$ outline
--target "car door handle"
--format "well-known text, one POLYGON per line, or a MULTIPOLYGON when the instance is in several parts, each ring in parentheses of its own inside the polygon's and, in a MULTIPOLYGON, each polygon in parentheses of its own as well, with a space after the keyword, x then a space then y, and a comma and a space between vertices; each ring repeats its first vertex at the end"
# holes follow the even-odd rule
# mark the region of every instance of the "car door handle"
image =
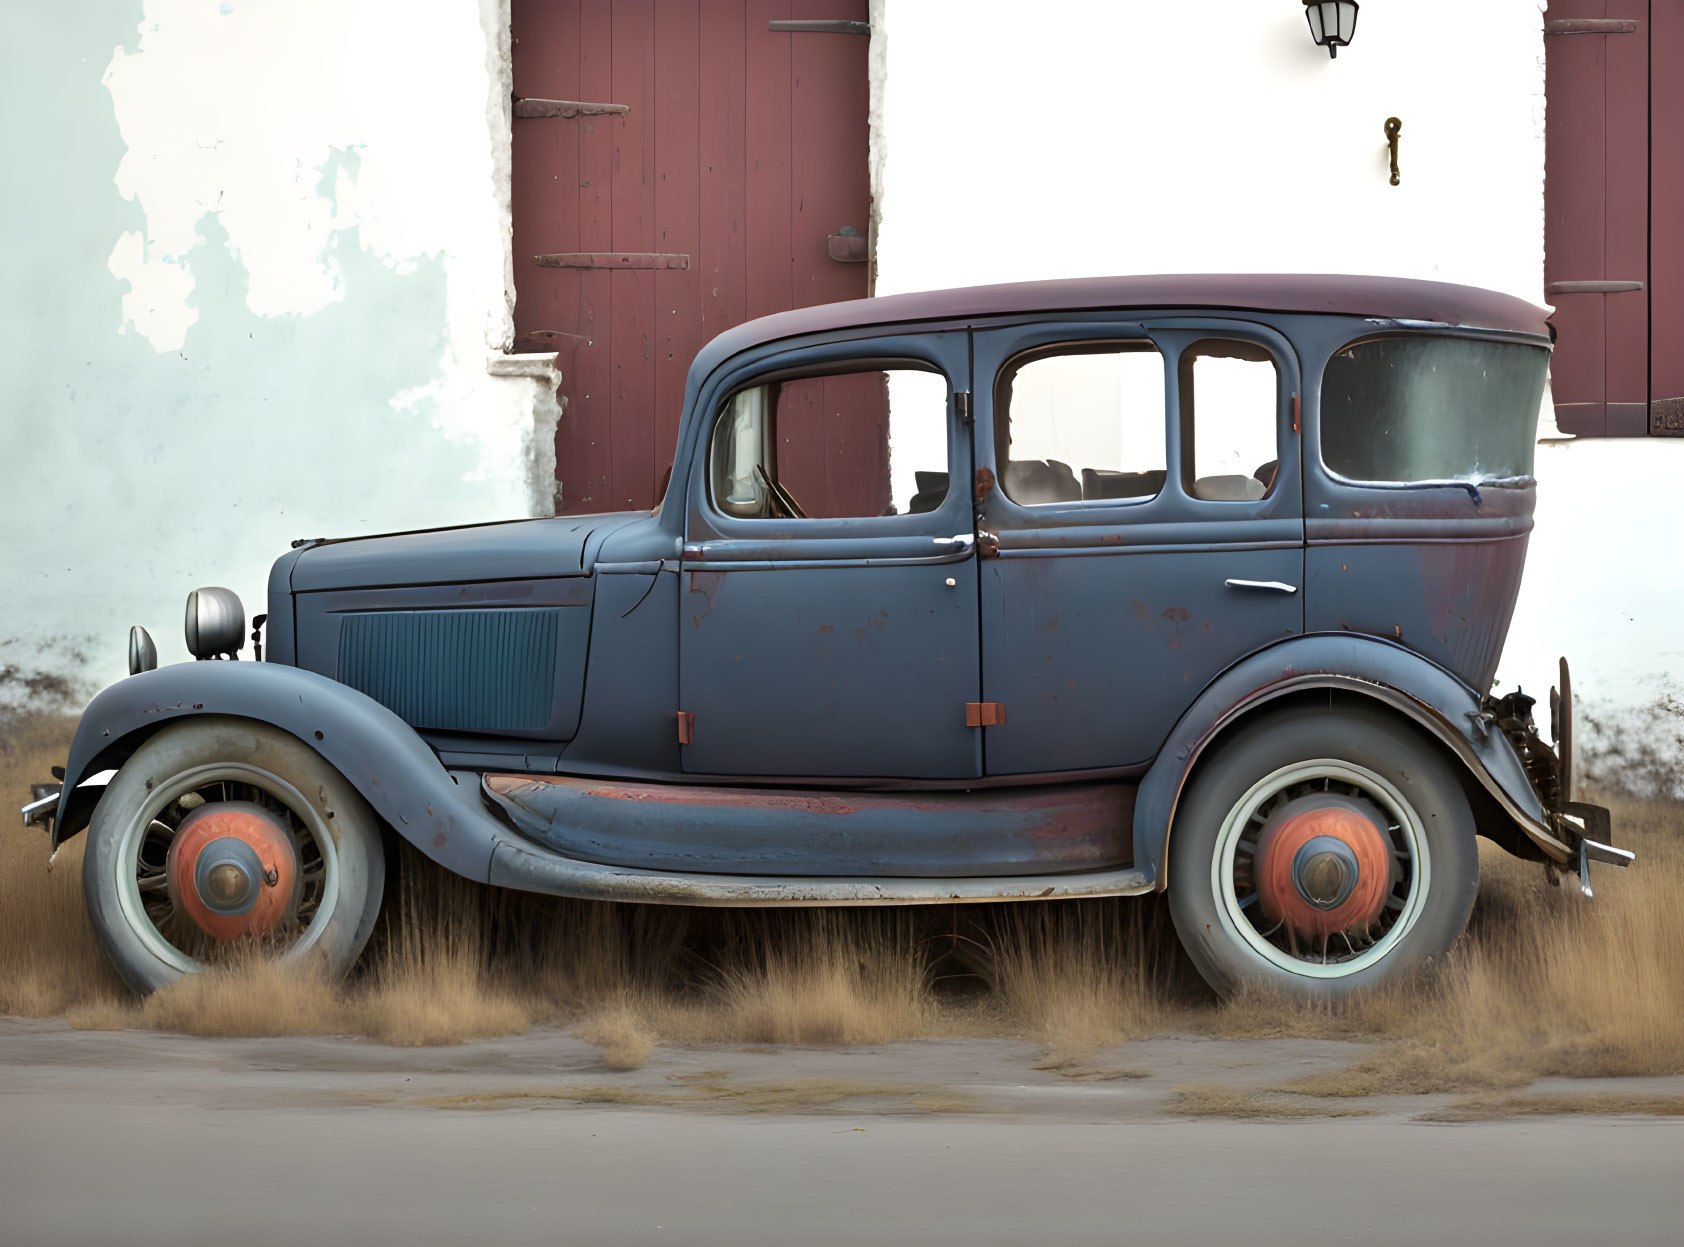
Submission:
POLYGON ((974 535, 970 533, 963 533, 948 537, 937 537, 932 539, 934 544, 955 553, 966 552, 970 550, 974 544, 974 535))
POLYGON ((1231 578, 1224 581, 1226 587, 1240 589, 1250 589, 1289 594, 1297 593, 1297 586, 1278 581, 1265 581, 1231 578))

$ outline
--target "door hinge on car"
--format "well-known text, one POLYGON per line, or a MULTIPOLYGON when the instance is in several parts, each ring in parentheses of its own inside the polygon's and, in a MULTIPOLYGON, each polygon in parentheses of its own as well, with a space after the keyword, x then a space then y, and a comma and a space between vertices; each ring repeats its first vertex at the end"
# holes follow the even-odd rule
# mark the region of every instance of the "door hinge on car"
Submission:
POLYGON ((995 702, 967 702, 965 709, 967 727, 1001 726, 1006 724, 1006 714, 1002 704, 995 702))
POLYGON ((681 745, 689 745, 693 743, 694 731, 694 713, 686 711, 677 711, 677 720, 678 740, 681 745))
POLYGON ((954 396, 955 411, 958 418, 963 424, 969 425, 972 419, 971 410, 971 393, 967 391, 957 391, 954 396))

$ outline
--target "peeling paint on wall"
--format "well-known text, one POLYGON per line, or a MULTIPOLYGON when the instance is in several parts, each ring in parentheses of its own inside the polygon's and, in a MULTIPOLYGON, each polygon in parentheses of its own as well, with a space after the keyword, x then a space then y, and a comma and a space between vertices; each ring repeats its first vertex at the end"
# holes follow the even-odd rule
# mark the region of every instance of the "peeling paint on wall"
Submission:
POLYGON ((10 488, 0 498, 9 592, 0 600, 0 668, 61 674, 85 690, 121 676, 127 625, 146 623, 166 662, 182 658, 181 603, 194 584, 226 583, 259 613, 269 564, 297 537, 507 518, 549 505, 530 467, 543 453, 543 396, 529 379, 488 376, 486 355, 504 333, 507 226, 498 209, 487 129, 492 96, 479 12, 448 7, 424 21, 393 22, 386 6, 369 3, 210 6, 181 2, 93 0, 76 6, 8 6, 0 32, 9 62, 0 89, 7 169, 33 171, 0 202, 7 237, 30 241, 0 253, 0 372, 8 379, 0 425, 10 488))

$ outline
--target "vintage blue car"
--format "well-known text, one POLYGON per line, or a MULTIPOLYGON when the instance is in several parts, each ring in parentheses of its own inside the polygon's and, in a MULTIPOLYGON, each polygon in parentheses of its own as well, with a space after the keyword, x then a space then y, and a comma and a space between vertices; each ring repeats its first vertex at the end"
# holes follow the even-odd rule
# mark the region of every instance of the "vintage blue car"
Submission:
MULTIPOLYGON (((875 905, 1117 897, 1165 890, 1188 954, 1219 992, 1257 981, 1325 996, 1372 984, 1445 952, 1464 927, 1477 887, 1476 835, 1588 882, 1591 860, 1625 864, 1601 808, 1573 800, 1567 667, 1551 703, 1553 749, 1534 729, 1529 696, 1489 692, 1518 592, 1534 506, 1533 448, 1552 341, 1544 310, 1508 296, 1435 282, 1328 276, 1182 276, 1057 281, 895 296, 794 311, 745 324, 711 341, 691 367, 673 470, 656 509, 299 543, 273 565, 253 661, 201 661, 158 668, 151 638, 131 633, 131 674, 86 709, 61 782, 25 809, 59 844, 86 826, 85 895, 95 927, 122 976, 142 993, 203 967, 229 942, 250 941, 345 972, 363 949, 382 901, 386 836, 400 836, 450 872, 499 887, 602 900, 733 906, 875 905)), ((203 588, 188 598, 187 647, 199 660, 232 659, 245 642, 244 608, 227 589, 203 588)))

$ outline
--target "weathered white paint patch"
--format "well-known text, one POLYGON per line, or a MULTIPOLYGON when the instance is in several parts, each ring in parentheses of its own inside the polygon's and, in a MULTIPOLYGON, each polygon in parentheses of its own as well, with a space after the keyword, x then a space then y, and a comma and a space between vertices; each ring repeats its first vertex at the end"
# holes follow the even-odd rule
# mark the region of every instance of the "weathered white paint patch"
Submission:
POLYGON ((258 612, 269 564, 295 537, 453 524, 549 511, 553 487, 554 386, 487 374, 487 358, 510 342, 507 23, 504 0, 398 8, 379 0, 207 4, 149 0, 137 33, 126 4, 89 0, 87 7, 29 9, 20 37, 36 52, 0 90, 11 109, 44 110, 77 137, 18 127, 16 159, 55 192, 6 197, 0 208, 11 235, 34 240, 7 265, 7 289, 56 291, 53 299, 0 307, 8 374, 18 379, 17 401, 0 413, 8 471, 36 487, 0 495, 0 530, 8 533, 15 593, 0 608, 0 666, 64 673, 96 687, 121 674, 124 629, 137 620, 153 627, 165 662, 179 658, 181 598, 194 583, 228 583, 258 612))
MULTIPOLYGON (((145 209, 147 229, 139 247, 126 235, 112 255, 112 271, 130 282, 123 319, 161 351, 177 350, 197 314, 190 302, 194 274, 185 260, 204 214, 214 211, 248 274, 247 307, 261 316, 310 315, 346 297, 341 249, 353 240, 401 275, 423 256, 441 256, 448 281, 448 325, 440 378, 420 396, 434 401, 437 427, 450 442, 479 443, 464 465, 465 480, 503 482, 524 496, 527 474, 516 455, 527 438, 529 413, 484 374, 485 349, 505 346, 512 336, 507 283, 507 84, 502 75, 506 19, 497 0, 478 6, 446 4, 399 12, 375 0, 303 0, 285 5, 237 3, 225 13, 192 0, 148 0, 136 52, 117 50, 104 76, 128 150, 115 174, 118 189, 145 209)), ((518 510, 541 510, 548 495, 509 497, 518 510)), ((411 394, 394 399, 399 410, 413 406, 411 394)))

